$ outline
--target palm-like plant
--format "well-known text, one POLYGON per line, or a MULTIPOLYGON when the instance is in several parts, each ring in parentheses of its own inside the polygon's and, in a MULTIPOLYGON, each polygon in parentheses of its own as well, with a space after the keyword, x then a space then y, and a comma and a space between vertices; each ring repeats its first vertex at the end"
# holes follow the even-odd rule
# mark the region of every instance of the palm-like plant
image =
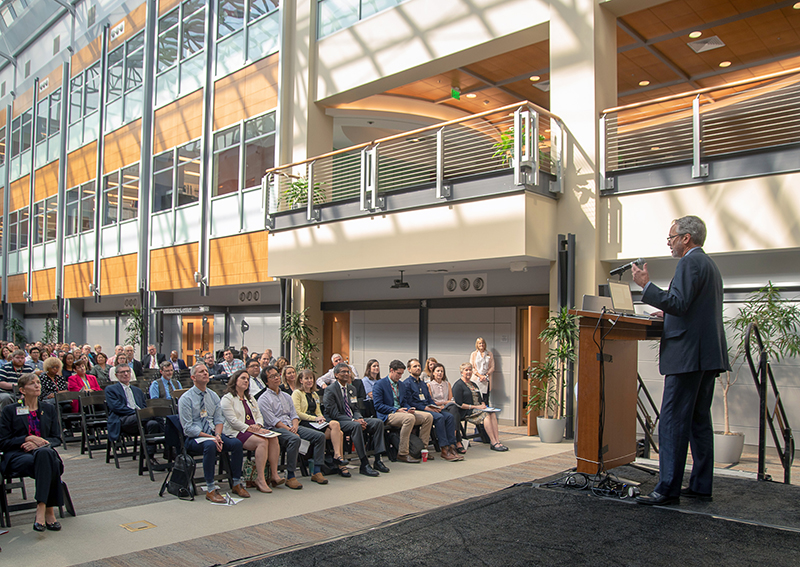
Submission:
POLYGON ((287 313, 284 323, 281 327, 281 337, 284 342, 293 342, 298 358, 294 366, 298 369, 314 369, 314 353, 319 352, 318 341, 313 337, 318 329, 308 323, 307 312, 307 308, 300 312, 291 312, 287 313))

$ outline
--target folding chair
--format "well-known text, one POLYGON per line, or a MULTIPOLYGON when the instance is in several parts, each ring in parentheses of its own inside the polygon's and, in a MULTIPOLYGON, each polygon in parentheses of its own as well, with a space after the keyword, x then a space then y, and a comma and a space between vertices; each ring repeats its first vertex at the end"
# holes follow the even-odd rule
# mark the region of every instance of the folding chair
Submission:
MULTIPOLYGON (((142 476, 144 468, 146 465, 151 481, 155 481, 149 457, 147 459, 147 444, 165 444, 165 433, 157 433, 151 434, 146 432, 144 428, 144 422, 157 418, 164 418, 173 414, 171 403, 169 407, 161 406, 155 406, 136 410, 138 424, 140 445, 139 458, 139 475, 142 476)), ((150 401, 157 401, 170 402, 170 400, 147 400, 150 401)))
MULTIPOLYGON (((37 508, 37 503, 33 500, 28 501, 24 477, 17 475, 4 474, 0 476, 0 527, 11 527, 11 512, 33 509, 37 508), (22 503, 9 504, 7 495, 13 490, 19 488, 21 491, 22 499, 22 503), (14 478, 19 479, 14 482, 14 478)), ((60 517, 64 518, 64 507, 71 516, 76 516, 73 503, 68 489, 66 484, 62 480, 61 485, 64 498, 64 506, 59 508, 60 517)))
POLYGON ((92 393, 80 396, 78 399, 81 412, 81 427, 82 431, 81 454, 88 452, 90 458, 92 458, 92 450, 96 450, 104 448, 107 435, 107 425, 108 413, 107 411, 104 392, 92 392, 92 393))
POLYGON ((65 434, 66 428, 74 432, 74 426, 80 426, 81 420, 81 416, 80 412, 76 413, 63 413, 61 405, 62 402, 68 402, 78 400, 81 396, 80 392, 59 392, 55 394, 55 404, 58 421, 60 425, 60 436, 63 448, 67 451, 67 437, 65 434))

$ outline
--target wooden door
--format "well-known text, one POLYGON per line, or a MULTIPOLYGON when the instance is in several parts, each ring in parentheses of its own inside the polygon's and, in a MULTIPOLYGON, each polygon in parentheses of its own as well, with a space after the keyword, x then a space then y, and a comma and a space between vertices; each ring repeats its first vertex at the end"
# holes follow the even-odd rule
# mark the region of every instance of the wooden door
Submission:
POLYGON ((323 371, 327 371, 331 366, 331 358, 334 353, 339 353, 346 361, 350 362, 350 349, 349 345, 350 331, 350 312, 324 312, 323 334, 322 365, 323 371))
POLYGON ((534 361, 542 361, 547 351, 547 345, 543 345, 538 337, 545 325, 548 314, 548 308, 543 306, 527 306, 519 309, 518 314, 518 356, 519 365, 518 370, 520 407, 518 412, 521 417, 519 425, 527 425, 528 435, 534 435, 538 433, 536 425, 535 414, 527 414, 529 386, 526 373, 528 366, 534 361))
POLYGON ((202 360, 202 356, 207 352, 213 352, 214 346, 214 320, 213 315, 184 315, 182 318, 182 350, 186 364, 190 367, 197 362, 202 360))

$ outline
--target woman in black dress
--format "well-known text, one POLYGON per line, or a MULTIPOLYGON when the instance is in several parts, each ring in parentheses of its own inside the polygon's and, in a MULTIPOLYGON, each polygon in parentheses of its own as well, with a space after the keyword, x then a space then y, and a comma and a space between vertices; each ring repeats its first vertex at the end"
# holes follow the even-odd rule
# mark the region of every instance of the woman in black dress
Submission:
POLYGON ((509 449, 500 443, 497 418, 495 413, 482 411, 487 407, 483 400, 482 394, 476 385, 471 380, 473 372, 471 363, 464 363, 460 365, 461 377, 452 387, 452 391, 455 403, 461 410, 461 418, 475 425, 482 425, 489 437, 491 444, 491 449, 497 451, 505 451, 509 449))

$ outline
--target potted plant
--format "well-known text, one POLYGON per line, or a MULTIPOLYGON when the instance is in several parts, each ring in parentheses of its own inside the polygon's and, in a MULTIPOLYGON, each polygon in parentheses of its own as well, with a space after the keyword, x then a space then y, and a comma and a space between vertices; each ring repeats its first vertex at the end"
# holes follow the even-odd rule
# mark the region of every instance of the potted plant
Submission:
MULTIPOLYGON (((305 177, 293 177, 286 175, 289 180, 287 187, 284 191, 284 196, 290 208, 295 208, 307 204, 308 196, 308 179, 305 177)), ((321 188, 321 183, 315 181, 313 192, 313 199, 315 204, 320 204, 324 203, 325 199, 324 193, 321 188)))
POLYGON ((781 298, 779 289, 768 282, 767 286, 750 295, 735 316, 726 321, 733 337, 731 364, 734 374, 730 371, 720 375, 718 379, 722 388, 724 413, 724 430, 715 432, 715 461, 723 463, 735 463, 740 460, 745 438, 743 433, 730 431, 729 404, 728 395, 731 386, 736 383, 744 362, 745 340, 749 323, 756 323, 762 339, 764 351, 769 361, 779 362, 783 358, 797 356, 800 352, 800 309, 796 304, 781 298))
POLYGON ((135 306, 133 309, 123 313, 123 317, 128 317, 124 329, 126 332, 126 343, 132 345, 135 350, 138 345, 142 344, 142 339, 144 335, 144 315, 141 309, 135 306))
POLYGON ((533 409, 544 413, 537 418, 537 425, 541 441, 548 443, 560 443, 563 438, 566 422, 565 410, 568 393, 566 389, 566 377, 570 364, 575 360, 579 327, 578 326, 579 316, 571 314, 566 306, 561 311, 549 317, 545 329, 539 334, 539 339, 550 345, 544 361, 533 361, 527 371, 529 383, 529 400, 527 408, 528 415, 533 409))
POLYGON ((290 312, 286 314, 286 318, 284 323, 281 327, 281 337, 284 342, 294 342, 294 348, 297 354, 297 361, 294 365, 297 370, 306 369, 314 370, 315 365, 314 360, 314 353, 319 351, 318 345, 318 341, 315 340, 314 335, 317 329, 308 323, 306 309, 300 312, 290 312))
MULTIPOLYGON (((500 134, 500 140, 491 146, 496 150, 492 157, 500 159, 503 165, 513 166, 514 129, 515 128, 511 127, 500 134)), ((538 151, 539 157, 539 168, 550 172, 552 160, 551 156, 545 153, 539 147, 538 151)), ((543 142, 547 139, 541 134, 538 136, 539 142, 543 142)), ((525 142, 523 133, 523 137, 522 144, 525 142)))
POLYGON ((12 317, 6 322, 6 328, 11 334, 11 341, 19 348, 25 348, 25 344, 27 343, 27 339, 22 321, 19 319, 12 317))

